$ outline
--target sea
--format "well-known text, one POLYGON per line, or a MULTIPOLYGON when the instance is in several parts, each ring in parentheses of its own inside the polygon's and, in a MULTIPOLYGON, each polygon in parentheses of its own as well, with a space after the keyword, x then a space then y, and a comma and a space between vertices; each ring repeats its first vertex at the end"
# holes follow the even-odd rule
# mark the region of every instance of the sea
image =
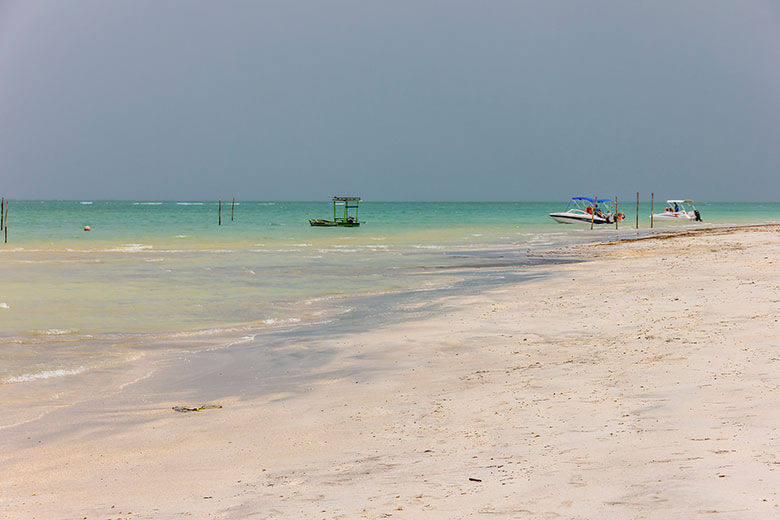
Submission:
MULTIPOLYGON (((0 400, 11 406, 19 396, 59 399, 67 382, 95 371, 117 370, 154 350, 227 348, 238 343, 262 350, 269 333, 314 335, 323 330, 361 330, 408 317, 402 309, 425 309, 425 303, 444 295, 472 293, 502 284, 522 282, 530 267, 574 260, 555 250, 570 244, 627 239, 670 228, 780 222, 780 203, 697 203, 704 223, 669 224, 658 222, 650 230, 650 204, 642 202, 637 216, 635 202, 618 208, 627 215, 619 227, 556 224, 547 214, 565 209, 566 202, 481 203, 477 202, 361 202, 358 217, 360 227, 310 227, 308 218, 333 218, 331 202, 225 201, 82 201, 11 200, 8 207, 7 244, 0 239, 0 400)), ((1 429, 20 419, 13 414, 0 425, 1 429)))

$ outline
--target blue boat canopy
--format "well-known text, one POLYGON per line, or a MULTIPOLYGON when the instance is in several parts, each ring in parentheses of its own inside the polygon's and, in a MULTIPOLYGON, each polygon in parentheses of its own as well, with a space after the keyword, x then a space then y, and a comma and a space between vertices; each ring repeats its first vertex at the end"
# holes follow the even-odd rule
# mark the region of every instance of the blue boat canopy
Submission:
MULTIPOLYGON (((577 197, 572 197, 572 200, 584 200, 589 202, 592 203, 594 202, 594 199, 590 197, 586 197, 581 196, 577 197)), ((596 199, 595 202, 598 203, 611 202, 611 199, 596 199)))

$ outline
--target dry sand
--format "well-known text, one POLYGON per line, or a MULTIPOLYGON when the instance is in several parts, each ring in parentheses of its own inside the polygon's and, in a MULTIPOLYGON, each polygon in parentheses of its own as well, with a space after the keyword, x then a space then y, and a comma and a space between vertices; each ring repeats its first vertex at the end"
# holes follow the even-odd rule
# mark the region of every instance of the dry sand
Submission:
POLYGON ((437 307, 434 316, 348 336, 313 340, 298 349, 327 348, 339 353, 318 370, 318 380, 304 391, 252 398, 219 398, 223 408, 180 414, 170 408, 183 402, 164 399, 151 383, 158 375, 128 386, 113 400, 72 407, 27 428, 0 431, 5 447, 0 458, 0 518, 136 518, 394 518, 735 519, 780 518, 780 268, 780 225, 698 232, 685 236, 575 247, 586 263, 526 268, 536 279, 486 293, 424 304, 420 310, 437 307))

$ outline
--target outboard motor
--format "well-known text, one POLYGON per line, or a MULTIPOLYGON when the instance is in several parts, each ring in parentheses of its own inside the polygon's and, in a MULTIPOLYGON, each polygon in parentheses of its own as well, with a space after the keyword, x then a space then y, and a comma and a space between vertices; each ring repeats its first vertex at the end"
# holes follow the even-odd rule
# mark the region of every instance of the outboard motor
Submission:
POLYGON ((695 209, 694 211, 695 217, 695 221, 700 222, 702 221, 699 211, 695 209))

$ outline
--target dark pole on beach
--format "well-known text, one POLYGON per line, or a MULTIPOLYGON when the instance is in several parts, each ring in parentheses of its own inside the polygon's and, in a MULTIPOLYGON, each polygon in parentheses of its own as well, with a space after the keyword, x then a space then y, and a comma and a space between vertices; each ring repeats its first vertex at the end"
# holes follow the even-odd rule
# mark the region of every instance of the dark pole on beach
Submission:
POLYGON ((220 198, 218 205, 218 225, 222 226, 221 225, 221 200, 220 198))
POLYGON ((650 227, 652 230, 653 226, 653 222, 654 200, 654 194, 655 193, 651 192, 651 206, 650 211, 651 209, 650 220, 650 227))
POLYGON ((638 229, 639 215, 639 192, 637 192, 636 197, 636 229, 638 229))
POLYGON ((235 199, 234 197, 232 201, 231 212, 231 221, 235 220, 234 219, 234 213, 235 199))

